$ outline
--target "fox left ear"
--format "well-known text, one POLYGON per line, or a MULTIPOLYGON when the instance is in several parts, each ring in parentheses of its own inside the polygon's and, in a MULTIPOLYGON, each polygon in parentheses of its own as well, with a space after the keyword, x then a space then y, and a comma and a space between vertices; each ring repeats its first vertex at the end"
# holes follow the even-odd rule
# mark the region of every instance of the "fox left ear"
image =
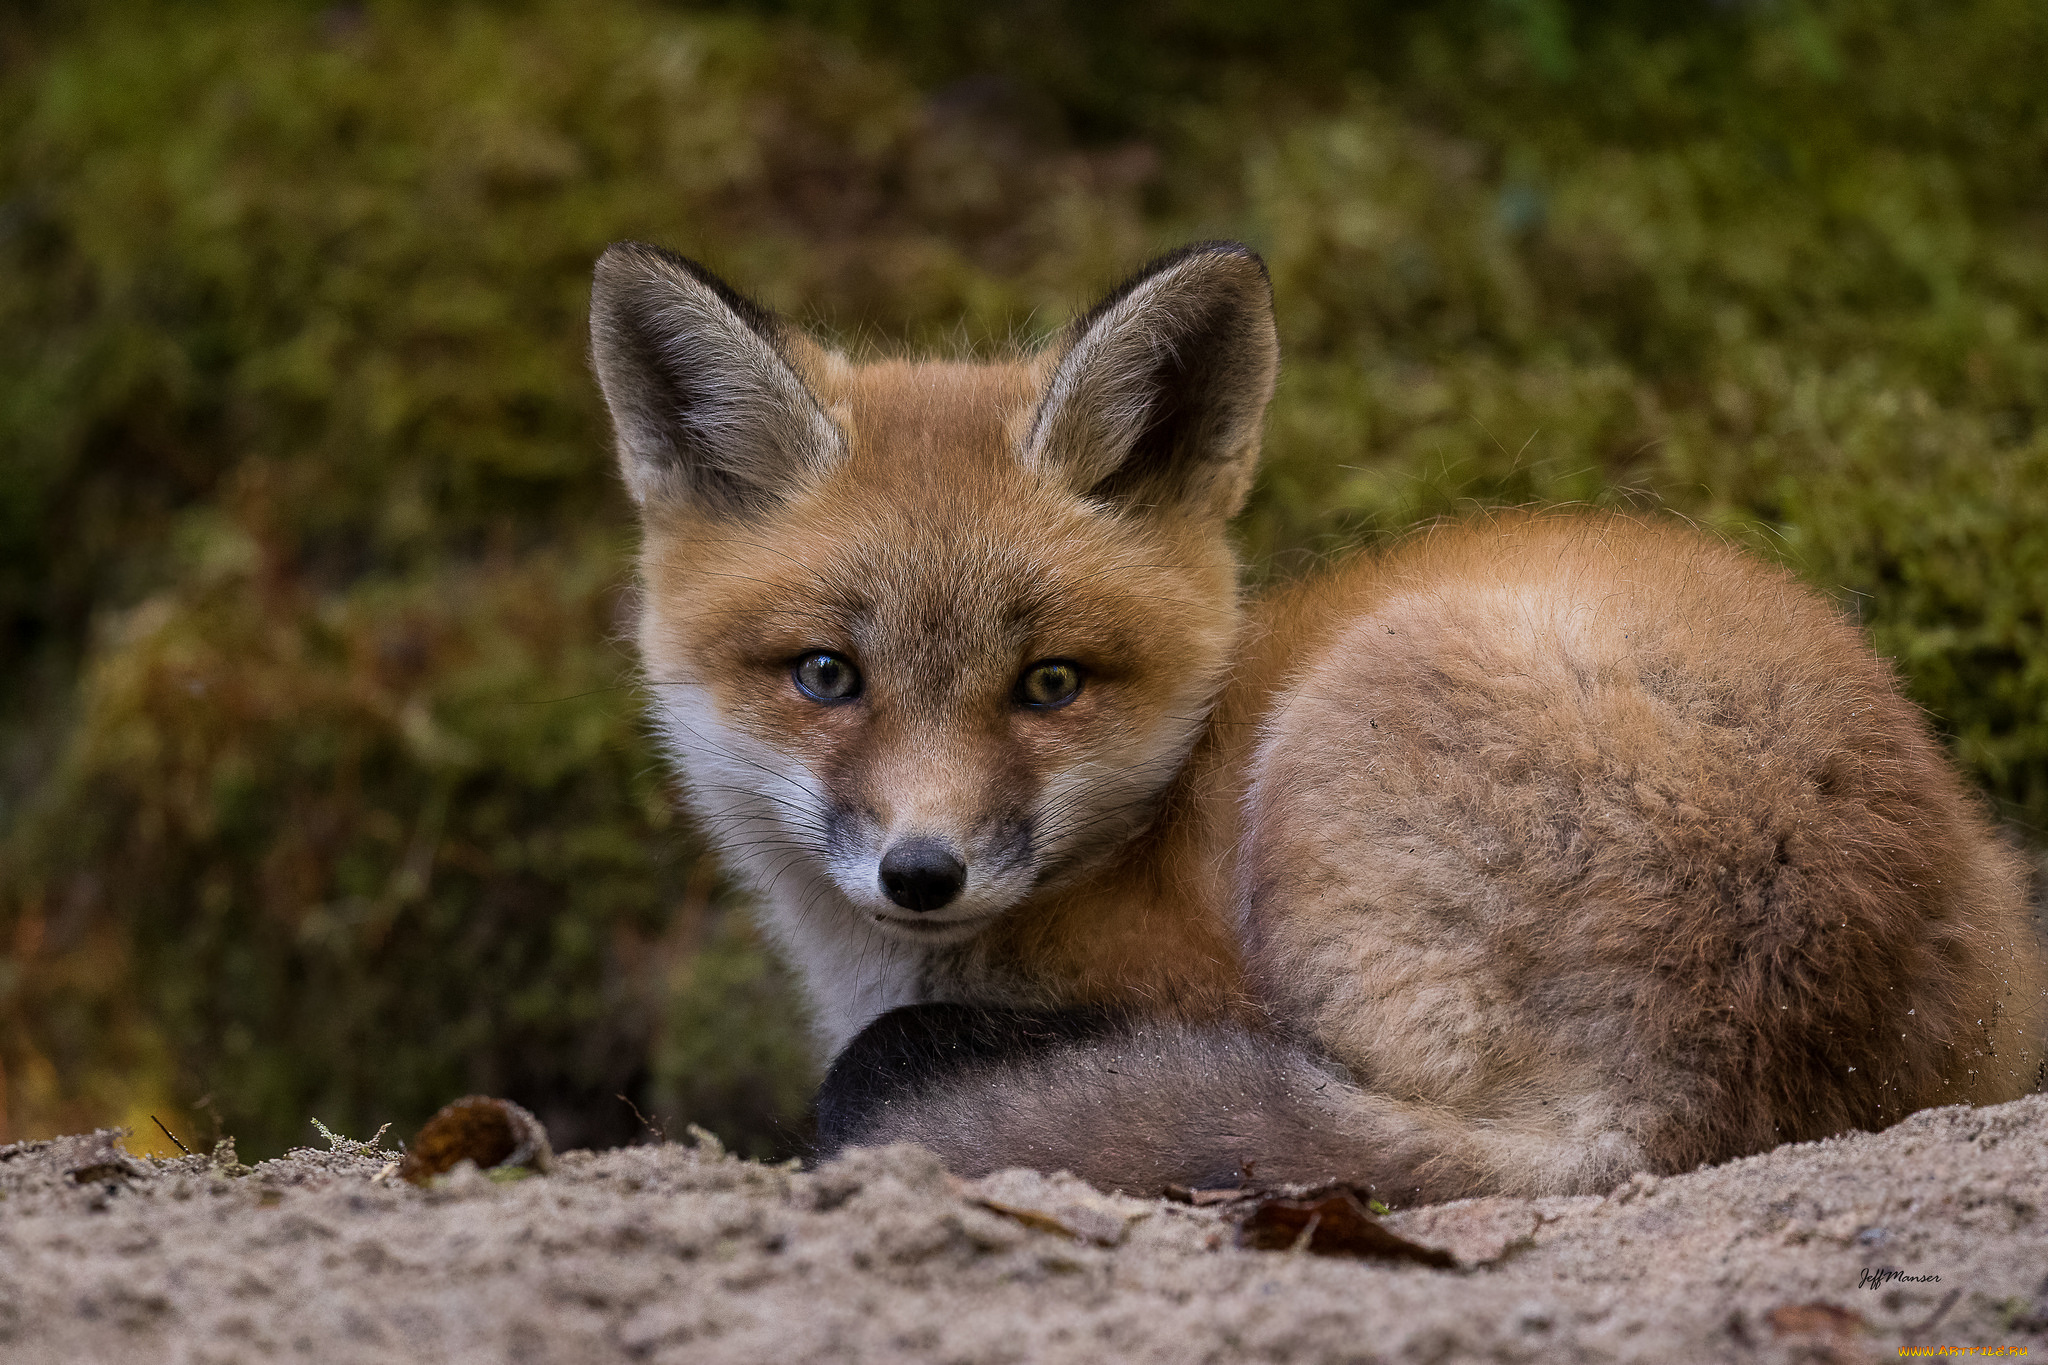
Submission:
POLYGON ((1222 518, 1236 513, 1249 491, 1258 456, 1263 414, 1274 389, 1279 364, 1270 286, 1263 263, 1251 249, 1233 241, 1195 244, 1151 263, 1072 325, 1046 358, 1051 371, 1021 447, 1026 465, 1057 471, 1072 488, 1089 497, 1132 508, 1168 505, 1222 518))
POLYGON ((844 436, 813 395, 801 372, 807 358, 815 366, 824 352, 694 261, 643 243, 623 242, 612 245, 597 263, 592 298, 592 359, 615 426, 620 464, 630 492, 644 506, 676 501, 718 516, 745 516, 772 505, 833 466, 844 454, 844 436))

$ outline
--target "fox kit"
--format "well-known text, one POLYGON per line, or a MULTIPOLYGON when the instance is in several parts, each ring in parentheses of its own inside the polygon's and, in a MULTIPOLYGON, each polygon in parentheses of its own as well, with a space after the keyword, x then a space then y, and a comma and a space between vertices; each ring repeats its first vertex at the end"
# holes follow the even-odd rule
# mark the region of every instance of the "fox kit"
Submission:
POLYGON ((1250 488, 1278 360, 1269 285, 1252 251, 1211 242, 1156 260, 1028 360, 991 364, 849 361, 804 337, 690 261, 642 244, 614 245, 596 267, 592 344, 625 479, 643 515, 641 646, 655 718, 697 817, 803 979, 832 1068, 821 1105, 828 1142, 918 1140, 966 1174, 1012 1164, 1066 1168, 1106 1186, 1347 1177, 1396 1200, 1599 1191, 1641 1169, 1668 1173, 1953 1102, 1992 1103, 2025 1093, 2041 1064, 2045 980, 2020 858, 2000 839, 1860 633, 1785 573, 1683 526, 1591 513, 1501 515, 1431 531, 1245 605, 1225 527, 1250 488))

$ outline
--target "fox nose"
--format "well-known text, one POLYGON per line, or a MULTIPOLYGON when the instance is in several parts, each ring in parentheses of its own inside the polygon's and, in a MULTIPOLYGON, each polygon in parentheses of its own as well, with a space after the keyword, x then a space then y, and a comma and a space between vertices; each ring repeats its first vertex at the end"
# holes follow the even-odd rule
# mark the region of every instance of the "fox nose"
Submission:
POLYGON ((913 838, 899 843, 886 852, 880 863, 880 881, 888 897, 898 905, 917 912, 927 912, 943 907, 957 896, 965 883, 966 867, 948 844, 938 839, 913 838))

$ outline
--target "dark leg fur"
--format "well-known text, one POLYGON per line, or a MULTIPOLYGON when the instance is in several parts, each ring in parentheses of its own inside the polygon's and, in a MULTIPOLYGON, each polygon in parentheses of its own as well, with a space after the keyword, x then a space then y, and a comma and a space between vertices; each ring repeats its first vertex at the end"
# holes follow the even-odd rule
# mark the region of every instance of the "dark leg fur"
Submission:
POLYGON ((1337 1070, 1289 1043, 1230 1025, 1131 1019, 1108 1013, 1041 1014, 931 1004, 894 1011, 869 1027, 835 1061, 819 1097, 819 1123, 823 1155, 845 1146, 912 1141, 936 1151, 954 1172, 971 1177, 1010 1166, 1069 1171, 1102 1187, 1149 1195, 1170 1184, 1201 1188, 1256 1182, 1311 1183, 1337 1178, 1355 1181, 1392 1203, 1424 1202, 1476 1193, 1486 1182, 1465 1130, 1430 1111, 1362 1093, 1337 1070))
POLYGON ((894 1104, 908 1104, 932 1088, 974 1070, 1006 1062, 1016 1062, 1106 1034, 1122 1024, 1122 1015, 1105 1010, 1036 1011, 980 1008, 952 1003, 927 1003, 897 1008, 875 1019, 833 1059, 817 1095, 817 1159, 827 1159, 844 1147, 863 1144, 894 1104))

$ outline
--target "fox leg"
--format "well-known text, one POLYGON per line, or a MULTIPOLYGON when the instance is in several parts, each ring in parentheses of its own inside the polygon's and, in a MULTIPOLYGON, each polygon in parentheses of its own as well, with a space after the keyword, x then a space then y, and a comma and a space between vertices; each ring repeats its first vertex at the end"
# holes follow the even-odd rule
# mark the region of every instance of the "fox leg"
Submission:
POLYGON ((820 1097, 821 1134, 833 1147, 910 1141, 933 1150, 958 1174, 973 1176, 1012 1166, 1068 1171, 1102 1188, 1152 1196, 1167 1185, 1207 1188, 1344 1179, 1363 1186, 1388 1203, 1435 1202, 1493 1188, 1500 1163, 1455 1115, 1362 1092, 1337 1068, 1288 1041, 1228 1023, 1196 1024, 1095 1012, 1044 1014, 926 1005, 897 1010, 877 1021, 836 1060, 820 1097))
POLYGON ((1102 1010, 1033 1010, 975 1007, 946 1001, 896 1007, 871 1022, 834 1057, 816 1095, 817 1159, 827 1159, 846 1146, 874 1143, 892 1108, 913 1107, 921 1097, 967 1073, 1025 1060, 1071 1045, 1089 1042, 1118 1030, 1127 1021, 1121 1012, 1102 1010))

